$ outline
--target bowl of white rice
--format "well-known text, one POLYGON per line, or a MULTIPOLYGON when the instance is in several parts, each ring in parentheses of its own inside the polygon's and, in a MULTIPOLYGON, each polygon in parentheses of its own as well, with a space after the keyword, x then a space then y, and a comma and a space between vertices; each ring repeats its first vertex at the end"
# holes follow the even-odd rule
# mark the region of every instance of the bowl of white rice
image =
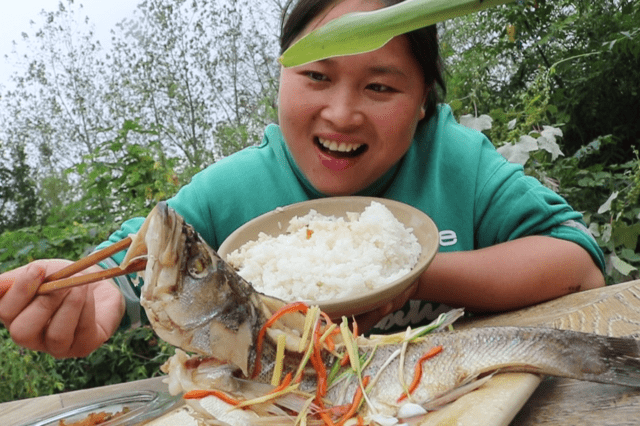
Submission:
POLYGON ((407 204, 387 199, 349 196, 318 199, 282 207, 258 217, 239 228, 227 238, 217 252, 260 292, 289 302, 302 301, 318 306, 333 318, 360 314, 381 306, 391 300, 412 284, 428 266, 438 250, 439 240, 437 227, 426 214, 407 204))

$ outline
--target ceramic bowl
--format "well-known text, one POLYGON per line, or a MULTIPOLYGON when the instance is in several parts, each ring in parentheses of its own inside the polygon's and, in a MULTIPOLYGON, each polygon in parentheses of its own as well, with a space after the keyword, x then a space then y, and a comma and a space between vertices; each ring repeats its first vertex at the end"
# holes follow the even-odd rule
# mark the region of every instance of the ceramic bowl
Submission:
POLYGON ((384 204, 405 227, 412 228, 413 232, 422 248, 418 261, 414 268, 402 278, 364 293, 360 292, 351 296, 338 299, 312 301, 333 318, 356 315, 378 308, 401 293, 418 278, 434 258, 439 246, 439 237, 436 225, 426 214, 411 206, 400 202, 381 198, 345 196, 346 197, 332 197, 307 201, 282 207, 262 215, 245 224, 230 235, 219 248, 218 252, 223 259, 229 254, 249 241, 256 240, 261 232, 272 236, 276 236, 286 231, 290 219, 296 216, 304 216, 312 209, 324 215, 332 215, 338 217, 346 217, 347 212, 361 212, 374 201, 384 204))

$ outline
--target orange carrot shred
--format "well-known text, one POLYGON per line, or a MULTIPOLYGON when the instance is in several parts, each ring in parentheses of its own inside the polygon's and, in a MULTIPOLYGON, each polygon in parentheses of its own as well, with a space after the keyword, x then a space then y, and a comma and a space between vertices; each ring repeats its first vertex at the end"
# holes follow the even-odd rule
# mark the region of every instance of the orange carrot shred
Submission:
POLYGON ((208 396, 214 396, 227 403, 233 405, 237 405, 241 402, 233 398, 220 391, 214 390, 194 390, 187 392, 183 395, 183 399, 200 399, 204 398, 208 396))
POLYGON ((346 404, 334 406, 331 407, 326 409, 325 411, 334 417, 341 417, 345 414, 347 413, 351 406, 351 403, 347 404, 346 404))
POLYGON ((289 386, 292 380, 292 372, 289 372, 284 378, 281 384, 276 387, 267 394, 271 394, 279 392, 283 390, 288 386, 289 386))
POLYGON ((312 365, 316 371, 317 377, 317 384, 316 401, 319 406, 323 407, 322 397, 326 395, 327 385, 327 371, 322 359, 320 351, 319 342, 320 326, 317 325, 313 334, 313 351, 310 358, 312 365))
POLYGON ((343 425, 346 421, 355 415, 358 408, 363 397, 363 392, 362 388, 367 386, 369 382, 370 378, 369 376, 365 376, 362 380, 362 387, 358 386, 354 395, 350 409, 347 412, 336 425, 337 426, 343 425))
POLYGON ((349 364, 349 354, 345 349, 345 351, 344 355, 340 361, 340 366, 343 367, 344 367, 349 364))
MULTIPOLYGON (((333 351, 335 348, 335 344, 333 341, 332 337, 333 335, 338 333, 340 329, 336 328, 325 340, 327 347, 329 351, 333 351)), ((321 311, 320 312, 321 316, 325 319, 326 325, 327 328, 331 326, 333 322, 330 318, 325 312, 321 311)))
MULTIPOLYGON (((414 376, 412 382, 408 388, 408 394, 413 393, 418 386, 421 379, 422 373, 422 362, 435 356, 440 353, 443 349, 442 344, 432 348, 420 358, 416 364, 415 369, 414 376)), ((405 393, 398 398, 397 402, 400 402, 408 397, 407 393, 405 393)))
POLYGON ((336 426, 329 415, 327 413, 323 412, 320 412, 318 413, 325 424, 325 426, 336 426))
POLYGON ((279 319, 284 315, 288 313, 298 312, 307 313, 308 309, 308 305, 303 302, 294 302, 284 306, 274 313, 268 321, 263 325, 258 334, 256 341, 256 358, 254 370, 250 378, 255 378, 260 373, 261 367, 261 358, 262 346, 266 330, 270 327, 279 319))

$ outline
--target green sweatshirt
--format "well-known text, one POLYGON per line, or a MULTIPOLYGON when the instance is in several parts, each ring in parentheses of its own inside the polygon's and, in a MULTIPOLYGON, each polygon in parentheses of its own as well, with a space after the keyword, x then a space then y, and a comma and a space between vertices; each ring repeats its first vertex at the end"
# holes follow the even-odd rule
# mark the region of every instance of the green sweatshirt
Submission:
MULTIPOLYGON (((376 196, 401 201, 422 210, 434 220, 440 232, 440 252, 471 250, 486 247, 528 235, 546 235, 575 242, 587 250, 599 266, 604 270, 604 257, 597 244, 584 225, 581 214, 573 210, 562 197, 542 185, 536 179, 525 175, 521 166, 507 162, 483 134, 457 124, 448 105, 441 105, 433 118, 419 129, 406 155, 373 185, 354 195, 376 196)), ((198 174, 167 203, 191 224, 213 248, 217 249, 227 236, 247 221, 278 207, 325 196, 312 187, 295 164, 278 126, 269 125, 261 145, 245 149, 213 164, 198 174)), ((450 308, 439 304, 421 301, 409 301, 402 310, 391 314, 378 324, 377 332, 388 332, 425 323, 450 308)), ((137 231, 144 218, 137 218, 128 221, 101 246, 105 246, 137 231)), ((139 302, 130 289, 124 288, 134 323, 139 314, 139 302)), ((113 257, 116 262, 122 261, 123 253, 113 257)), ((120 280, 121 287, 129 287, 120 280)))

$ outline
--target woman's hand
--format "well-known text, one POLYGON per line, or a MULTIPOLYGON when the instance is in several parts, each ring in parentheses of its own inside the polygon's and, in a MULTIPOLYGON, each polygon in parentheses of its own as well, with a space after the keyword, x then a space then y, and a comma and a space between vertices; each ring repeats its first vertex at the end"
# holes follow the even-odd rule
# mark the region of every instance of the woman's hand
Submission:
MULTIPOLYGON (((72 262, 64 260, 40 260, 0 275, 0 282, 12 283, 11 287, 0 300, 0 320, 9 331, 12 338, 17 344, 26 348, 49 353, 57 358, 76 357, 86 356, 108 340, 117 328, 124 313, 124 300, 117 286, 111 281, 106 280, 73 288, 63 289, 44 295, 36 295, 36 291, 46 276, 61 269, 72 262)), ((100 271, 100 266, 94 266, 79 274, 100 271)))

